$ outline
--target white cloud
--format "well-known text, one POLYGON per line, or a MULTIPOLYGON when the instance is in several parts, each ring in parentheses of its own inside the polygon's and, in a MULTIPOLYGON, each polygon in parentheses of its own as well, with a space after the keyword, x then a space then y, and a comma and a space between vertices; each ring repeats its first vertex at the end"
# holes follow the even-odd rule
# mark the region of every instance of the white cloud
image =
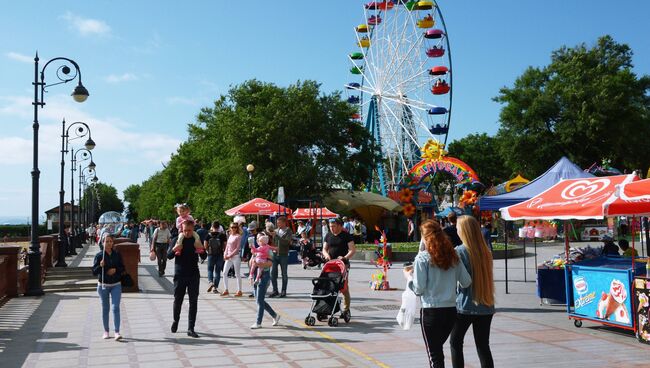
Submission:
POLYGON ((35 60, 34 59, 33 57, 22 54, 15 52, 7 52, 5 55, 10 59, 21 62, 26 63, 31 63, 35 60))
POLYGON ((139 79, 135 74, 129 73, 123 73, 125 74, 118 75, 112 74, 105 77, 106 82, 115 84, 116 83, 126 82, 130 81, 134 81, 139 79))
POLYGON ((67 12, 67 13, 60 17, 67 21, 70 27, 74 29, 79 32, 83 36, 90 36, 94 35, 105 36, 109 35, 112 29, 104 21, 90 18, 84 18, 71 12, 67 12))

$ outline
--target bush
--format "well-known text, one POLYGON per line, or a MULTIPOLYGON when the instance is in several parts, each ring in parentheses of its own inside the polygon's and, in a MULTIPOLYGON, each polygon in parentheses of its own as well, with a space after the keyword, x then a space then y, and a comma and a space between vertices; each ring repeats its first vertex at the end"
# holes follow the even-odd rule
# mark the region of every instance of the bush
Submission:
MULTIPOLYGON (((4 236, 13 237, 28 237, 31 229, 31 225, 27 224, 22 225, 0 225, 0 238, 3 238, 4 236)), ((52 232, 48 231, 46 225, 39 225, 38 230, 38 235, 46 235, 52 232)))
MULTIPOLYGON (((395 243, 389 243, 392 248, 392 252, 418 252, 419 248, 419 242, 397 242, 395 243)), ((367 251, 372 250, 372 251, 376 250, 378 246, 375 244, 360 244, 356 245, 356 250, 363 251, 361 250, 367 251)))

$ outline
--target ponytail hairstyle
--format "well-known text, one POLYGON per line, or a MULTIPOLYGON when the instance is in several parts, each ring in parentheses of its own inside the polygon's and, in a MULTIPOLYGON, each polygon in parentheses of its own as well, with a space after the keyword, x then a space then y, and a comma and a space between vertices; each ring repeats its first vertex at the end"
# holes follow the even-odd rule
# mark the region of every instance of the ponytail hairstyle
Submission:
POLYGON ((431 264, 440 268, 446 270, 458 264, 459 258, 450 240, 438 222, 433 220, 426 220, 421 226, 421 231, 426 247, 426 251, 431 255, 431 264))
POLYGON ((468 252, 471 266, 472 276, 472 287, 473 293, 472 298, 475 303, 491 306, 495 303, 494 292, 495 294, 493 275, 493 259, 490 251, 481 232, 479 223, 473 216, 461 216, 458 220, 457 227, 458 233, 468 252))

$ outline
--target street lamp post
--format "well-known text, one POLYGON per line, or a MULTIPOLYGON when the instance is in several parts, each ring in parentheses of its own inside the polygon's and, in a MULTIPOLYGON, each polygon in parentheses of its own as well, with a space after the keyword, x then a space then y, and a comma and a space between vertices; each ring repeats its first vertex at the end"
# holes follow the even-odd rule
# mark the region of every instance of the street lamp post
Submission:
POLYGON ((34 99, 33 103, 34 109, 33 132, 33 154, 32 187, 31 230, 30 245, 28 255, 29 274, 28 285, 25 295, 30 296, 38 296, 43 295, 43 291, 41 281, 41 274, 40 259, 41 255, 38 234, 39 204, 39 184, 40 172, 38 166, 38 132, 39 128, 38 113, 38 107, 44 108, 45 103, 43 98, 46 87, 61 84, 72 81, 78 77, 78 84, 73 91, 72 96, 76 102, 82 102, 86 100, 89 95, 88 91, 83 85, 81 79, 81 73, 78 65, 75 61, 63 57, 59 57, 51 59, 39 71, 39 58, 37 52, 34 59, 34 99), (56 76, 60 81, 49 85, 45 84, 45 69, 53 62, 64 64, 57 68, 56 76), (74 72, 72 75, 70 65, 74 66, 74 72))
POLYGON ((253 164, 248 164, 246 167, 246 171, 248 172, 249 186, 249 200, 253 199, 252 198, 252 178, 255 168, 253 164))
POLYGON ((65 233, 64 208, 64 196, 65 192, 64 187, 64 177, 65 155, 68 151, 69 141, 89 136, 85 144, 86 149, 91 150, 95 147, 95 143, 92 139, 90 129, 86 123, 82 122, 75 122, 71 124, 66 128, 65 118, 62 122, 61 161, 59 201, 59 231, 58 235, 59 241, 59 256, 55 267, 67 267, 65 260, 65 256, 69 248, 68 243, 68 239, 65 233), (70 139, 70 130, 73 126, 76 127, 72 132, 76 135, 70 139))
MULTIPOLYGON (((83 148, 76 151, 73 149, 70 150, 71 156, 71 210, 70 208, 71 226, 70 225, 71 232, 70 237, 72 240, 70 248, 70 255, 76 255, 76 248, 78 244, 77 232, 75 226, 74 213, 75 215, 74 204, 75 203, 74 196, 74 176, 76 169, 76 163, 77 161, 81 162, 90 159, 91 161, 89 166, 95 167, 93 159, 92 152, 85 148, 83 148), (81 152, 83 157, 79 160, 77 160, 77 155, 81 152)), ((81 171, 81 165, 80 168, 81 171)))
POLYGON ((86 207, 85 203, 87 200, 85 193, 85 178, 84 171, 88 170, 87 173, 92 174, 96 166, 92 160, 89 165, 82 169, 82 165, 79 165, 79 171, 80 169, 79 178, 79 199, 78 214, 80 234, 78 235, 81 242, 83 241, 86 227, 87 227, 87 223, 85 218, 82 214, 81 207, 83 202, 84 210, 85 212, 86 207), (84 188, 84 194, 82 199, 82 184, 84 188))

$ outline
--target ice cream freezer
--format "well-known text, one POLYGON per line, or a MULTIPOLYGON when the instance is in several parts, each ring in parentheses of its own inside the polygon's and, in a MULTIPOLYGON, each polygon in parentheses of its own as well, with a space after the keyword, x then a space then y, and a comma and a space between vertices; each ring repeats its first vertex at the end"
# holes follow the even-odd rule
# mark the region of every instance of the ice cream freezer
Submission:
POLYGON ((570 319, 573 319, 576 327, 581 327, 584 320, 629 330, 637 331, 634 287, 633 283, 635 276, 646 276, 646 262, 637 259, 633 264, 631 258, 608 257, 596 258, 598 259, 587 260, 575 265, 569 265, 565 268, 566 286, 566 292, 568 296, 567 311, 570 319))

